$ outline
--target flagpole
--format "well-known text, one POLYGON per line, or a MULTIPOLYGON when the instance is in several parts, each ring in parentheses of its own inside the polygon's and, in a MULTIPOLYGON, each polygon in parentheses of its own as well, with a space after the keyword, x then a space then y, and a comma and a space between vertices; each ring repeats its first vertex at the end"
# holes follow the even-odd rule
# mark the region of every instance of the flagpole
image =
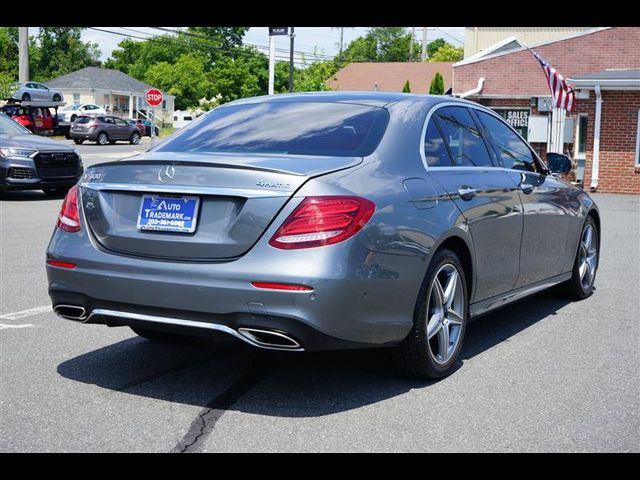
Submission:
MULTIPOLYGON (((564 133, 564 127, 565 113, 563 109, 556 106, 554 96, 552 91, 551 96, 553 107, 551 113, 551 128, 550 137, 548 143, 548 152, 559 153, 563 153, 564 133)), ((536 53, 527 45, 523 42, 519 40, 522 46, 528 50, 534 57, 539 64, 540 62, 536 53)), ((547 77, 547 83, 549 80, 547 77)))

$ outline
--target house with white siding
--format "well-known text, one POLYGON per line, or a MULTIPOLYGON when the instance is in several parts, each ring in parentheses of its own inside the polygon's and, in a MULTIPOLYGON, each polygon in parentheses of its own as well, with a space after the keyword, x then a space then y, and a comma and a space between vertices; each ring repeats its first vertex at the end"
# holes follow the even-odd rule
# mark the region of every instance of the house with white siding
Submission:
MULTIPOLYGON (((146 118, 149 113, 144 97, 147 90, 154 87, 132 77, 120 71, 98 67, 87 67, 53 79, 46 83, 50 88, 58 90, 63 94, 68 105, 73 104, 93 103, 106 109, 110 114, 124 118, 146 118)), ((174 115, 175 96, 163 92, 164 98, 162 105, 153 109, 156 123, 172 124, 174 115)))

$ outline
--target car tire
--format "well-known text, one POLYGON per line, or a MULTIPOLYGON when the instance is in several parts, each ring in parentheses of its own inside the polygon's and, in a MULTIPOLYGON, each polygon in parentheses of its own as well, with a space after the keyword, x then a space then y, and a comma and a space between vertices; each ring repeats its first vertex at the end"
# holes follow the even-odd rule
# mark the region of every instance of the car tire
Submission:
POLYGON ((55 102, 60 102, 61 100, 61 98, 59 94, 54 94, 52 98, 52 101, 55 102))
POLYGON ((109 140, 109 144, 113 145, 116 144, 117 141, 115 140, 109 140))
POLYGON ((84 143, 84 139, 74 139, 74 143, 80 145, 84 143))
POLYGON ((108 134, 107 136, 106 132, 100 132, 96 138, 96 144, 101 145, 106 145, 109 141, 108 134))
POLYGON ((582 228, 572 271, 572 278, 562 285, 565 294, 571 298, 577 300, 581 300, 591 296, 594 290, 594 284, 599 264, 600 242, 597 226, 593 216, 588 215, 582 228))
POLYGON ((136 132, 134 132, 131 137, 130 139, 130 143, 134 145, 137 145, 140 141, 140 135, 136 132))
POLYGON ((183 341, 188 338, 186 335, 183 335, 160 331, 143 328, 136 326, 130 326, 131 330, 139 336, 151 341, 158 342, 174 342, 183 341))
POLYGON ((394 363, 401 373, 421 380, 442 378, 453 372, 462 347, 468 318, 468 293, 465 273, 459 258, 455 253, 447 249, 441 249, 434 254, 420 289, 414 312, 414 325, 408 336, 393 351, 394 363), (447 292, 450 281, 453 288, 447 292))
POLYGON ((24 102, 27 102, 31 100, 31 98, 30 94, 26 93, 25 92, 22 96, 21 100, 24 102))

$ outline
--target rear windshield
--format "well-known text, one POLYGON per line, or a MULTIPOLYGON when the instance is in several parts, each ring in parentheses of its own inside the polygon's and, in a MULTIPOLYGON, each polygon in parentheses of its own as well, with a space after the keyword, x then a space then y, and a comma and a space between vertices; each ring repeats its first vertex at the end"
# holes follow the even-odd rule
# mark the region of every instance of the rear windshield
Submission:
POLYGON ((91 117, 80 117, 75 121, 79 124, 83 124, 90 123, 93 118, 91 117))
POLYGON ((382 138, 389 119, 389 113, 383 108, 352 104, 313 102, 265 102, 252 104, 226 106, 218 108, 203 116, 158 147, 156 151, 201 153, 210 152, 289 154, 331 156, 366 156, 373 152, 382 138))

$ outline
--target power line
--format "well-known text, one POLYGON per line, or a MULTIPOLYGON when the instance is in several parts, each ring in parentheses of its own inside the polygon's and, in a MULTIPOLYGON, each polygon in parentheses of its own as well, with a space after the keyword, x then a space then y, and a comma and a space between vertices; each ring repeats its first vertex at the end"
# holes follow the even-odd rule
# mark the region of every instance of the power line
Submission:
MULTIPOLYGON (((149 27, 159 30, 171 33, 182 34, 191 37, 198 38, 211 44, 212 44, 212 40, 206 36, 193 32, 171 29, 164 27, 149 27)), ((322 58, 328 60, 333 60, 334 57, 325 54, 321 54, 314 52, 310 52, 298 50, 294 50, 294 52, 303 55, 308 55, 312 56, 316 58, 322 58)), ((252 47, 268 49, 269 47, 265 45, 251 43, 247 42, 243 42, 243 45, 254 46, 252 47)), ((288 54, 290 49, 280 48, 276 47, 276 51, 283 52, 288 54)), ((217 47, 220 48, 224 48, 218 44, 217 47)))
MULTIPOLYGON (((161 41, 160 36, 138 31, 139 33, 152 35, 151 36, 145 37, 131 34, 93 27, 86 27, 90 29, 120 36, 155 42, 161 41)), ((193 47, 194 45, 185 42, 173 36, 162 36, 163 39, 174 45, 182 47, 193 47)), ((241 49, 236 49, 232 52, 234 56, 245 56, 249 58, 255 58, 255 54, 256 53, 241 49)), ((222 47, 214 46, 210 45, 210 48, 218 51, 229 52, 229 50, 222 47)), ((283 54, 278 54, 276 58, 280 61, 288 61, 289 59, 283 54)), ((297 65, 306 66, 305 62, 295 62, 297 65)), ((131 31, 136 31, 132 29, 127 29, 131 31)), ((122 29, 126 27, 118 27, 122 29)))

